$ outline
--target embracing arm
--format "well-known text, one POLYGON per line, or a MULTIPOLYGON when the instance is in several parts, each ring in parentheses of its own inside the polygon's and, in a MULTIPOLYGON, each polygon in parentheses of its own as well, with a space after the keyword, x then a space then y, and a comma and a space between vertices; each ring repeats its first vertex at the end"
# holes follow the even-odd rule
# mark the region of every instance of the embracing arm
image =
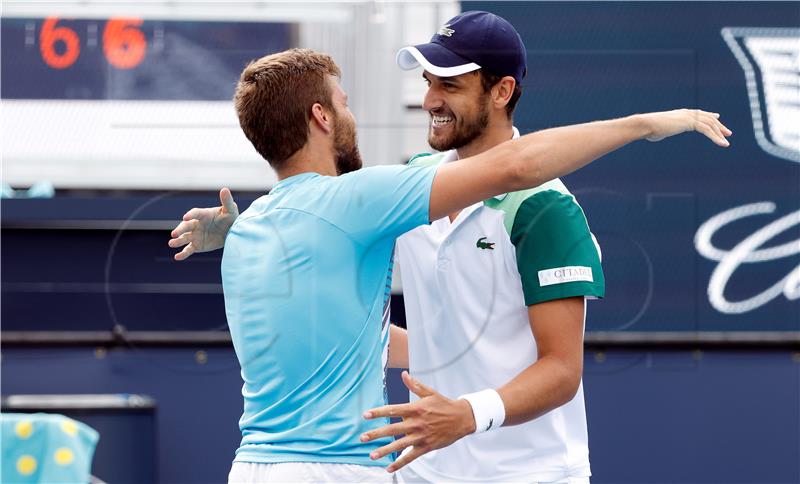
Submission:
POLYGON ((228 231, 239 214, 238 208, 229 189, 223 187, 219 193, 221 205, 213 208, 194 208, 185 213, 181 221, 171 233, 171 238, 167 245, 172 248, 184 247, 181 251, 175 254, 174 259, 178 261, 185 260, 196 252, 204 252, 216 250, 223 247, 228 231))
MULTIPOLYGON (((583 297, 573 297, 534 304, 528 307, 529 318, 539 353, 538 359, 507 383, 497 390, 505 410, 504 426, 520 424, 536 418, 568 402, 575 396, 581 380, 583 357, 583 330, 585 305, 583 297)), ((471 404, 467 400, 447 398, 403 371, 402 379, 407 388, 419 397, 418 401, 408 404, 390 405, 367 411, 364 418, 391 417, 402 417, 403 421, 385 426, 363 434, 362 440, 367 441, 386 436, 403 434, 404 436, 373 452, 371 458, 376 459, 412 446, 387 469, 393 472, 429 451, 444 447, 474 432, 477 424, 471 404)))
POLYGON ((478 202, 500 194, 534 187, 553 179, 570 173, 606 154, 634 141, 644 139, 655 141, 687 131, 699 131, 721 147, 730 145, 725 137, 732 134, 719 120, 718 114, 695 110, 682 109, 672 111, 634 115, 623 118, 548 129, 532 133, 503 143, 478 155, 441 166, 434 179, 430 199, 430 220, 436 220, 478 202))
POLYGON ((409 364, 407 331, 401 327, 391 324, 390 329, 390 337, 388 361, 389 368, 408 368, 409 364))
MULTIPOLYGON (((632 115, 625 118, 548 129, 529 134, 503 143, 478 155, 441 166, 436 173, 431 190, 429 212, 429 220, 436 220, 478 202, 499 194, 530 188, 575 171, 607 153, 639 139, 655 141, 687 131, 698 131, 720 146, 728 146, 727 136, 733 134, 719 120, 719 114, 696 110, 680 109, 672 111, 632 115)), ((184 260, 194 253, 215 250, 222 247, 227 233, 239 212, 228 189, 224 188, 220 193, 221 207, 193 209, 184 215, 183 220, 173 231, 169 246, 173 248, 185 247, 175 256, 175 260, 184 260)))

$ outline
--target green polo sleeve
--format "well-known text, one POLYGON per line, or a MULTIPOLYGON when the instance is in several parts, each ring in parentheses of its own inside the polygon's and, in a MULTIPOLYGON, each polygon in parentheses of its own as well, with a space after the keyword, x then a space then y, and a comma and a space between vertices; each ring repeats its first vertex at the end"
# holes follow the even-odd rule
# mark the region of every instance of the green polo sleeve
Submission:
POLYGON ((600 260, 599 249, 590 231, 583 211, 572 195, 553 190, 544 190, 527 197, 518 207, 511 227, 510 238, 515 247, 518 268, 521 278, 526 305, 575 296, 603 298, 605 290, 605 282, 600 260))

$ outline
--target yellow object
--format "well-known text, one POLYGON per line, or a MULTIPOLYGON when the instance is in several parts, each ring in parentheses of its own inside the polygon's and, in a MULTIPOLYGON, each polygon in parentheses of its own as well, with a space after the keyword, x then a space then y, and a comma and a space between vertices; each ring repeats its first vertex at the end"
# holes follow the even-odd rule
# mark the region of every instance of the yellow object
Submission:
POLYGON ((61 424, 61 429, 67 434, 73 436, 77 434, 78 429, 77 425, 73 420, 65 419, 61 424))
POLYGON ((61 448, 57 449, 54 455, 56 463, 63 466, 68 465, 72 463, 74 459, 74 454, 72 450, 66 447, 61 448))
POLYGON ((28 483, 65 484, 86 483, 90 481, 92 459, 99 436, 95 430, 79 421, 57 414, 38 413, 26 414, 0 412, 0 447, 2 451, 0 462, 0 484, 13 483, 28 483))
POLYGON ((36 460, 32 456, 28 455, 24 455, 17 460, 17 469, 19 473, 26 476, 32 474, 36 470, 37 464, 36 460))
POLYGON ((15 428, 15 432, 18 437, 22 439, 26 439, 30 437, 33 431, 33 425, 31 421, 24 420, 26 421, 21 421, 16 424, 15 428))

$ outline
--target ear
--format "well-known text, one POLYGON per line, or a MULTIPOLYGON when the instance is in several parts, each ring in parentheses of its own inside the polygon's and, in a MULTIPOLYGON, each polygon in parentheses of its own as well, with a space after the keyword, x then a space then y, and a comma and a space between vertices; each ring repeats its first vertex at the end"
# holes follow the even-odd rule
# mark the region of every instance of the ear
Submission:
POLYGON ((491 94, 494 106, 499 109, 504 109, 509 102, 514 92, 516 82, 514 78, 510 76, 505 76, 498 81, 492 88, 491 94))
POLYGON ((332 133, 333 129, 333 120, 332 113, 319 103, 314 103, 311 108, 311 114, 309 122, 317 127, 326 134, 332 133))

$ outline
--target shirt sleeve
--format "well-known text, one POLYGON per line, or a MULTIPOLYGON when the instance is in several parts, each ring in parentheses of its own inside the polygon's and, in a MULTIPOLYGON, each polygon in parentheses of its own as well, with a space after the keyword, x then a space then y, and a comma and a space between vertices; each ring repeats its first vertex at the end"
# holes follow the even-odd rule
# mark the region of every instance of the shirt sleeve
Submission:
POLYGON ((389 165, 366 168, 337 177, 336 188, 335 206, 325 209, 327 217, 359 243, 370 244, 376 240, 388 237, 396 237, 420 225, 429 223, 429 211, 431 187, 437 166, 415 166, 389 165))
POLYGON ((516 251, 518 269, 521 278, 526 306, 551 300, 580 296, 603 298, 605 291, 605 282, 600 260, 599 249, 590 231, 583 212, 572 196, 553 190, 548 190, 531 195, 519 206, 512 226, 511 239, 516 251))

